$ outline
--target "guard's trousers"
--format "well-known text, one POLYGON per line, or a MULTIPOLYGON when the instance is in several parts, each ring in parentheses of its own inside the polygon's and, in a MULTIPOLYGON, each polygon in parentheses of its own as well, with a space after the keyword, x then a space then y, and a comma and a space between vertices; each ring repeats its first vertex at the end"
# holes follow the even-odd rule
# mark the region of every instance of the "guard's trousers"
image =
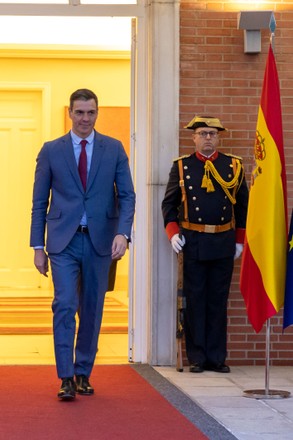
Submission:
POLYGON ((189 257, 184 259, 184 293, 186 297, 185 326, 186 347, 187 357, 190 363, 198 363, 202 365, 216 365, 224 363, 227 355, 227 305, 235 258, 231 257, 213 260, 201 261, 189 257))

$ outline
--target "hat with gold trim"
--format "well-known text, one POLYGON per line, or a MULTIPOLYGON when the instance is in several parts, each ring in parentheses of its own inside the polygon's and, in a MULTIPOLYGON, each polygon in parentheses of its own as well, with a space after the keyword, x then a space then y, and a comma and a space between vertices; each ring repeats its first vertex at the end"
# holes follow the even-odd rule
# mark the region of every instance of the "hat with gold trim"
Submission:
POLYGON ((228 130, 224 127, 223 127, 219 119, 217 118, 212 117, 208 116, 195 116, 184 128, 195 130, 196 128, 203 127, 215 128, 220 131, 226 131, 228 130))

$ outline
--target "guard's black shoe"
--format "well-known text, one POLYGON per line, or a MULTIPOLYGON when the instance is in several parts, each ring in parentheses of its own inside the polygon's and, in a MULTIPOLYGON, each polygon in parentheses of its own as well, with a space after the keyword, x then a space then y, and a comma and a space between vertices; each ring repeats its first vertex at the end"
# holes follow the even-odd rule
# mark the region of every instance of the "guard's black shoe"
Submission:
POLYGON ((79 394, 86 395, 90 395, 94 393, 94 388, 90 385, 88 377, 87 377, 84 375, 76 375, 76 392, 79 394))
POLYGON ((75 390, 75 385, 74 381, 72 377, 68 377, 70 378, 63 378, 62 381, 61 387, 57 395, 59 399, 67 401, 74 400, 75 398, 76 391, 75 390))
POLYGON ((224 364, 213 364, 206 367, 207 370, 216 372, 221 373, 230 373, 230 367, 228 365, 224 364))
POLYGON ((200 373, 204 371, 203 366, 201 364, 197 363, 194 363, 190 365, 189 370, 192 373, 200 373))

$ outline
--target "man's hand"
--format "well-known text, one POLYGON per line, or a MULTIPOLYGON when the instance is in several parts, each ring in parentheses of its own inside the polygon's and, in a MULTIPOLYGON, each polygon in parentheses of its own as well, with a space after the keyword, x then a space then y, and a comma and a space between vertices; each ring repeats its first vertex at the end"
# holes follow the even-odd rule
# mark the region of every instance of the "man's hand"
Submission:
POLYGON ((243 251, 243 244, 240 243, 236 243, 236 247, 234 256, 234 260, 235 260, 240 257, 243 251))
POLYGON ((182 249, 185 244, 185 238, 182 234, 180 239, 178 232, 177 234, 174 234, 171 239, 171 243, 173 250, 177 253, 179 253, 182 249))
POLYGON ((40 273, 46 277, 48 277, 48 257, 44 250, 42 249, 35 249, 34 262, 35 266, 40 273))
POLYGON ((126 251, 127 247, 127 239, 121 234, 119 234, 114 237, 114 238, 112 246, 112 258, 113 260, 117 260, 123 257, 126 251))

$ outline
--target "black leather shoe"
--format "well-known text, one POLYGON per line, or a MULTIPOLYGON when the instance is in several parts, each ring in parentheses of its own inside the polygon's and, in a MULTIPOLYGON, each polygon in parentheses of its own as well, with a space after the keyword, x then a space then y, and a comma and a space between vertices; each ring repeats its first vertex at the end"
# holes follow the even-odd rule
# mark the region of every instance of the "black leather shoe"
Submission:
POLYGON ((78 394, 89 395, 93 394, 94 392, 94 388, 90 385, 88 377, 87 377, 84 375, 76 375, 76 391, 78 394))
POLYGON ((194 363, 190 365, 189 370, 192 373, 200 373, 204 371, 203 366, 201 364, 197 363, 194 363))
POLYGON ((207 369, 211 371, 217 372, 220 373, 230 373, 230 367, 225 364, 219 364, 215 365, 212 365, 206 368, 207 369))
POLYGON ((75 398, 76 391, 75 390, 75 385, 74 381, 72 377, 68 378, 63 378, 62 381, 61 387, 57 395, 59 399, 68 401, 70 400, 74 400, 75 398))

